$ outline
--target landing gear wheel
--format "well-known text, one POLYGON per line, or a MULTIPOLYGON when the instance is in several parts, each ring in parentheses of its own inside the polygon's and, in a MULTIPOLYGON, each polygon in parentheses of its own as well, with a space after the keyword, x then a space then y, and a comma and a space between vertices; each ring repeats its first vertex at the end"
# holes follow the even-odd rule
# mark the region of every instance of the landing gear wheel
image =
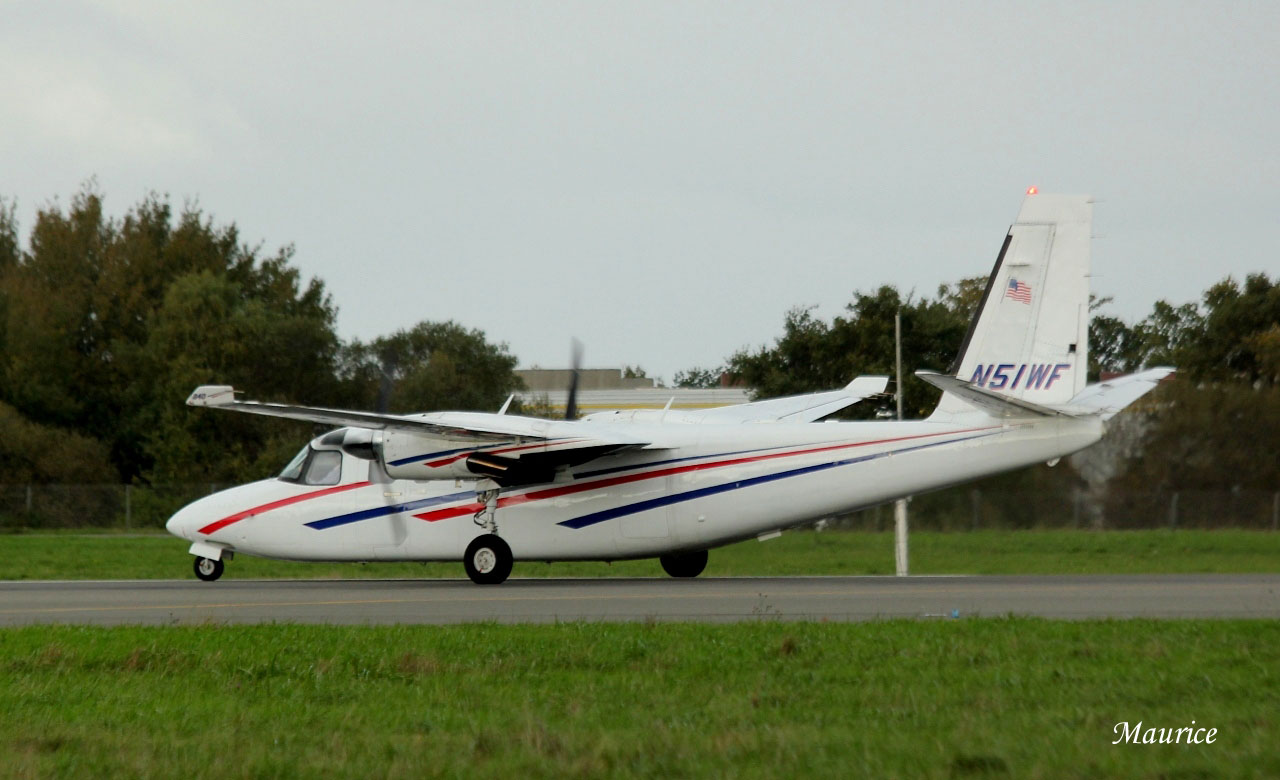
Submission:
POLYGON ((508 578, 513 565, 513 555, 507 543, 498 536, 491 534, 485 534, 474 539, 468 546, 464 556, 464 567, 469 578, 476 584, 500 584, 508 578))
POLYGON ((214 581, 220 578, 224 571, 224 565, 223 561, 200 557, 196 557, 194 563, 194 570, 195 574, 200 580, 210 582, 214 581))
POLYGON ((704 570, 708 560, 708 554, 706 550, 692 552, 676 553, 660 556, 659 561, 668 575, 679 578, 690 578, 698 576, 704 570))

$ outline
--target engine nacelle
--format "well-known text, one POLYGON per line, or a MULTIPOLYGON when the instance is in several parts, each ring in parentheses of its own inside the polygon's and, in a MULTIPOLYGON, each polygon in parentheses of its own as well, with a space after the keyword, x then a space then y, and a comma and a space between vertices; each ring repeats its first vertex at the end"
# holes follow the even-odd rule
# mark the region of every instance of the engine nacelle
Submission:
POLYGON ((472 458, 485 459, 485 454, 510 452, 514 455, 529 454, 545 449, 545 442, 524 443, 516 439, 481 444, 388 430, 375 434, 373 447, 389 477, 400 479, 426 480, 445 479, 474 479, 488 474, 478 471, 468 464, 472 458))

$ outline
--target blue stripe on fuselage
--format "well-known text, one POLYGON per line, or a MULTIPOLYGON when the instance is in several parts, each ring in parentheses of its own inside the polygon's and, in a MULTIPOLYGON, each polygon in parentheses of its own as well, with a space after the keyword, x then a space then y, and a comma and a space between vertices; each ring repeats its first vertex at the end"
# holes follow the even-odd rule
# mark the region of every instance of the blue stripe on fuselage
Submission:
POLYGON ((561 522, 557 525, 578 529, 623 516, 751 486, 867 461, 898 454, 996 435, 1003 431, 996 431, 958 439, 920 444, 909 447, 818 464, 707 487, 681 493, 668 495, 593 513, 561 522))
POLYGON ((387 505, 306 523, 305 526, 318 530, 322 530, 377 517, 415 510, 425 507, 465 500, 474 500, 476 494, 473 490, 429 498, 425 498, 400 504, 387 505))
POLYGON ((399 459, 388 464, 391 466, 399 466, 422 460, 434 459, 442 457, 470 451, 478 451, 485 448, 472 446, 458 449, 428 453, 413 456, 399 459))

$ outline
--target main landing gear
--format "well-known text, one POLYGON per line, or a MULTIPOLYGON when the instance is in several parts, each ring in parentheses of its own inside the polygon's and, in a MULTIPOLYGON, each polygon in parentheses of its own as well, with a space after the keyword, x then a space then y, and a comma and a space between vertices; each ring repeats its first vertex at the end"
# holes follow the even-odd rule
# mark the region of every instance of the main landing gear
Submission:
POLYGON ((698 576, 704 570, 708 560, 708 554, 706 550, 692 552, 676 553, 660 556, 659 561, 668 575, 679 578, 690 578, 698 576))
POLYGON ((475 584, 500 584, 508 578, 513 566, 513 555, 507 543, 495 534, 486 534, 476 538, 468 545, 463 560, 467 575, 475 584))
POLYGON ((224 564, 222 560, 216 560, 203 557, 196 557, 194 561, 194 573, 201 581, 211 582, 220 578, 224 571, 224 564))
POLYGON ((472 519, 487 532, 472 541, 466 549, 463 562, 468 577, 476 584, 500 584, 508 578, 513 565, 513 556, 509 545, 499 537, 496 516, 500 485, 490 480, 484 480, 477 484, 477 501, 483 507, 472 519))

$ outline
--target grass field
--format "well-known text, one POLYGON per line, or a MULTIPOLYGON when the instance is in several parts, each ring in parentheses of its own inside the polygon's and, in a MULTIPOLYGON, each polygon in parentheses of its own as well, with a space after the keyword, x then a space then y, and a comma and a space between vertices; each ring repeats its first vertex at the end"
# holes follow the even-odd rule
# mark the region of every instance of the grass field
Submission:
MULTIPOLYGON (((912 573, 1031 574, 1121 573, 1251 573, 1280 571, 1280 534, 1263 531, 1050 531, 917 532, 911 535, 912 573)), ((167 535, 32 533, 0 534, 0 579, 146 579, 191 577, 191 557, 186 553, 187 543, 167 535)), ((893 573, 893 538, 891 533, 797 531, 763 543, 754 540, 711 551, 707 576, 777 575, 888 574, 893 573)), ((279 562, 240 556, 226 566, 226 578, 271 578, 462 577, 461 564, 328 564, 279 562)), ((664 576, 656 560, 612 563, 517 563, 512 576, 664 576)))
POLYGON ((657 624, 426 627, 218 626, 175 628, 32 627, 0 631, 0 775, 11 778, 74 775, 149 777, 435 776, 1058 777, 1280 777, 1276 736, 1280 723, 1280 623, 1264 621, 1136 621, 1058 622, 1030 619, 846 624, 756 622, 733 625, 657 624), (1219 729, 1215 745, 1112 745, 1116 722, 1160 727, 1206 726, 1219 729))

